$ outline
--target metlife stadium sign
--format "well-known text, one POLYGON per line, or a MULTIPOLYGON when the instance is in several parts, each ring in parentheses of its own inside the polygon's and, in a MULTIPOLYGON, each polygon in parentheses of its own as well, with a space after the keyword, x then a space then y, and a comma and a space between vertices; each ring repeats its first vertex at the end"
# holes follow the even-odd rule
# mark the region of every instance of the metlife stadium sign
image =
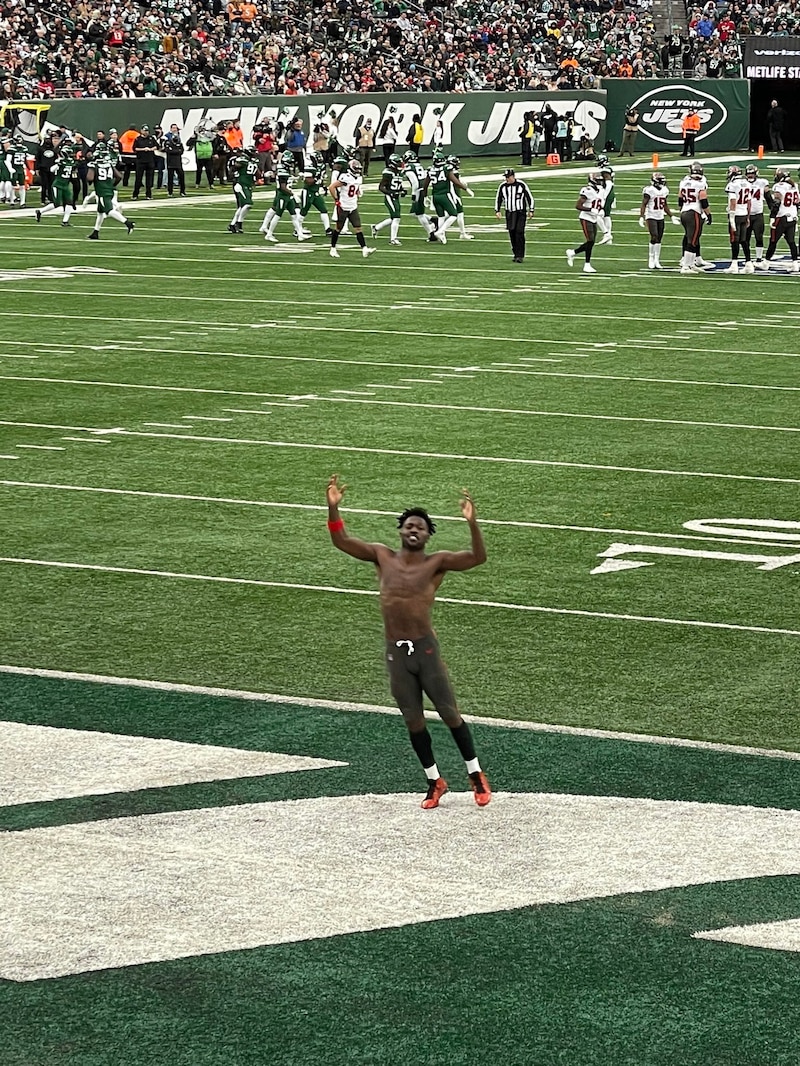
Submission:
POLYGON ((800 37, 774 37, 752 36, 744 39, 743 57, 744 73, 746 78, 755 80, 776 79, 800 80, 800 37))

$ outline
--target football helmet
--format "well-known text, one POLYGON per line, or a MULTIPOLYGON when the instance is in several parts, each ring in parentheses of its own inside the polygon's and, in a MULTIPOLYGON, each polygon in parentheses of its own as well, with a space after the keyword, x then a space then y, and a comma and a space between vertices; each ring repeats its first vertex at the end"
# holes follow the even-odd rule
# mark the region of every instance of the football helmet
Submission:
POLYGON ((403 158, 397 154, 393 154, 389 156, 388 163, 389 168, 399 172, 403 166, 403 158))
POLYGON ((590 185, 597 189, 604 185, 604 181, 602 173, 599 171, 592 171, 589 175, 588 180, 590 185))
POLYGON ((727 174, 727 180, 730 181, 736 179, 741 178, 742 174, 741 168, 737 165, 733 165, 728 167, 727 174))
POLYGON ((702 177, 704 174, 704 170, 702 164, 695 162, 689 166, 689 175, 693 177, 702 177))
POLYGON ((748 181, 752 181, 756 180, 759 175, 759 170, 757 166, 753 164, 749 164, 745 169, 745 175, 748 181))
POLYGON ((258 159, 258 152, 255 146, 251 145, 244 148, 243 153, 247 158, 252 159, 258 159))
POLYGON ((324 154, 320 151, 315 151, 312 156, 312 160, 315 166, 319 168, 323 167, 325 164, 324 154))
POLYGON ((294 167, 295 160, 292 151, 284 151, 281 156, 281 164, 285 167, 291 168, 294 167))
POLYGON ((453 169, 458 169, 460 166, 460 158, 454 155, 450 155, 446 157, 445 162, 448 168, 453 169))
POLYGON ((651 179, 651 183, 655 188, 660 189, 666 184, 666 180, 664 174, 660 172, 653 172, 651 179))
POLYGON ((12 141, 12 145, 17 148, 25 148, 25 140, 21 134, 18 133, 13 136, 12 141))
POLYGON ((604 154, 597 157, 597 164, 601 167, 605 166, 609 164, 609 157, 604 154))
POLYGON ((609 164, 605 164, 599 169, 602 175, 613 180, 614 173, 613 169, 609 164))
POLYGON ((363 170, 360 160, 354 158, 348 161, 348 168, 351 173, 355 175, 361 175, 363 170))
POLYGON ((413 151, 409 150, 404 153, 401 160, 405 163, 417 162, 418 157, 413 151))
POLYGON ((788 180, 790 178, 790 174, 788 170, 784 167, 776 167, 775 172, 774 179, 776 182, 788 180))
POLYGON ((348 158, 342 155, 339 155, 334 160, 334 169, 341 171, 347 168, 348 162, 348 158))

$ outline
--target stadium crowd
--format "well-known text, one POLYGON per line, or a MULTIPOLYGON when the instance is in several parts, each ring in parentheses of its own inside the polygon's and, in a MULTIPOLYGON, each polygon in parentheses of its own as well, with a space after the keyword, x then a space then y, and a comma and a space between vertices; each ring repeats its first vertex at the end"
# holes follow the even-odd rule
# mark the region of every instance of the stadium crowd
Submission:
MULTIPOLYGON (((652 77, 676 62, 672 46, 656 35, 648 0, 423 0, 424 7, 401 0, 175 0, 79 0, 54 11, 25 4, 22 0, 0 2, 0 71, 5 99, 65 96, 96 98, 208 95, 294 95, 314 92, 445 91, 593 88, 603 76, 652 77)), ((699 27, 681 33, 678 59, 694 67, 693 55, 684 43, 700 37, 699 27)))

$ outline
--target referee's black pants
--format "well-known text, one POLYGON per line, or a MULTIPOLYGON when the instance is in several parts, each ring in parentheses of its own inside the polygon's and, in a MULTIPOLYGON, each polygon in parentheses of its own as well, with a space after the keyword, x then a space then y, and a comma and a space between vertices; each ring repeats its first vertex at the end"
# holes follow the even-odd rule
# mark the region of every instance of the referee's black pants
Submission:
POLYGON ((508 231, 514 259, 519 260, 524 259, 526 242, 525 237, 526 211, 506 211, 505 215, 506 219, 506 226, 508 231))

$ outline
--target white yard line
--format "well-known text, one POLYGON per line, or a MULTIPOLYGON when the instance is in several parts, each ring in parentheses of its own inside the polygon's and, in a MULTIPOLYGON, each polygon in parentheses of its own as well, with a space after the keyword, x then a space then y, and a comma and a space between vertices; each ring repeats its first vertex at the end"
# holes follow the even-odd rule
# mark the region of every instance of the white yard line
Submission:
POLYGON ((67 450, 63 447, 59 446, 51 446, 28 444, 16 444, 14 447, 37 450, 67 450))
MULTIPOLYGON (((327 512, 327 505, 255 500, 202 495, 78 485, 10 480, 0 480, 0 486, 58 491, 69 491, 179 501, 211 503, 236 506, 296 510, 318 513, 327 512)), ((763 546, 763 540, 692 533, 668 533, 626 529, 615 527, 601 527, 537 522, 533 521, 493 519, 481 516, 481 525, 488 526, 561 531, 610 535, 620 535, 673 540, 704 541, 718 543, 763 546)), ((377 509, 348 507, 342 509, 344 514, 395 518, 397 512, 377 509)), ((431 514, 434 521, 452 521, 462 525, 463 517, 459 515, 431 514)))
MULTIPOLYGON (((582 463, 514 457, 482 456, 466 454, 428 452, 334 444, 320 444, 305 442, 275 441, 263 439, 214 437, 188 434, 166 434, 120 429, 114 429, 115 436, 190 441, 213 444, 233 444, 317 451, 324 451, 477 462, 587 470, 604 470, 614 472, 729 480, 783 484, 800 484, 800 478, 790 478, 715 472, 630 467, 610 464, 582 463)), ((110 430, 100 427, 82 427, 0 420, 0 425, 30 428, 61 429, 107 434, 110 430)), ((94 438, 63 438, 79 440, 91 440, 94 438)))
MULTIPOLYGON (((680 426, 800 433, 800 427, 789 427, 673 419, 663 419, 640 416, 621 416, 600 414, 574 413, 525 409, 515 409, 423 402, 364 399, 336 396, 320 396, 313 398, 318 402, 343 403, 379 406, 387 406, 445 411, 527 416, 532 417, 599 420, 621 422, 647 423, 680 426)), ((472 375, 438 373, 438 377, 451 377, 472 379, 472 375)))
MULTIPOLYGON (((322 585, 164 571, 150 569, 14 557, 0 557, 0 563, 51 568, 212 583, 239 585, 345 595, 377 597, 379 593, 377 589, 369 590, 322 585)), ((691 619, 680 619, 658 616, 646 616, 512 603, 503 601, 465 599, 439 596, 436 602, 442 604, 604 620, 647 623, 784 636, 800 636, 800 630, 691 619)))
MULTIPOLYGON (((160 691, 217 697, 222 698, 353 712, 372 713, 396 716, 400 713, 396 707, 243 690, 96 674, 2 664, 0 668, 1 674, 138 688, 160 691)), ((473 724, 526 731, 549 732, 560 734, 692 748, 730 754, 794 760, 800 760, 800 752, 733 745, 681 738, 586 728, 464 714, 464 719, 473 724)), ((430 720, 438 720, 438 715, 430 711, 425 713, 430 720)))

